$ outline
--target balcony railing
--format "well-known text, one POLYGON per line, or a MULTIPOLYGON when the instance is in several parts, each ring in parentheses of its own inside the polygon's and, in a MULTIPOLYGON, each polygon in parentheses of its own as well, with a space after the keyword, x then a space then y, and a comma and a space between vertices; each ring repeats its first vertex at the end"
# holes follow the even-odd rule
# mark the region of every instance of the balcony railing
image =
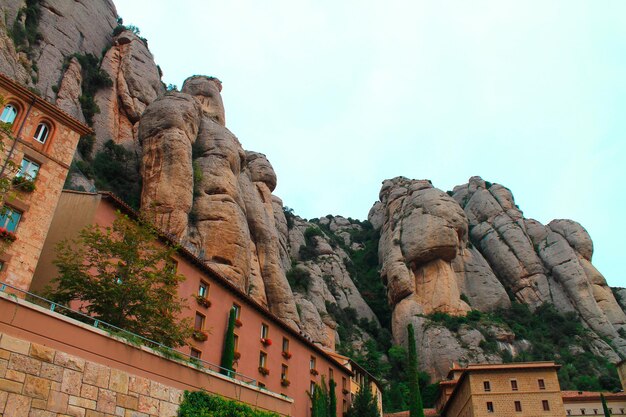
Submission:
POLYGON ((237 372, 226 369, 216 364, 200 359, 194 357, 137 334, 128 331, 85 314, 79 311, 18 288, 4 282, 0 281, 0 291, 13 296, 17 297, 16 293, 21 294, 21 298, 31 303, 49 310, 54 313, 59 314, 89 325, 106 332, 112 336, 124 339, 129 343, 138 346, 145 346, 154 350, 161 354, 166 358, 185 362, 189 365, 206 369, 259 388, 264 389, 258 385, 257 380, 237 372))

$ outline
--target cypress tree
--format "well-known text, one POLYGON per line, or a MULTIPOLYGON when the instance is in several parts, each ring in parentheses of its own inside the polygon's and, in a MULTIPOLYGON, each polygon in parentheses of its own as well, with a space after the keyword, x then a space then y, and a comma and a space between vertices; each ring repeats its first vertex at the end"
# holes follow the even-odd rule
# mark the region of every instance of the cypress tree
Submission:
POLYGON ((372 392, 369 379, 367 380, 357 393, 351 407, 345 417, 381 417, 378 408, 377 401, 372 392))
POLYGON ((609 410, 607 405, 606 400, 603 394, 600 394, 601 398, 602 407, 603 407, 604 416, 607 417, 611 417, 611 414, 609 410))
POLYGON ((409 389, 410 393, 409 404, 409 413, 410 417, 424 417, 423 405, 419 387, 418 368, 418 363, 415 338, 413 326, 414 325, 410 324, 407 326, 408 332, 409 358, 409 389))
POLYGON ((235 345, 234 336, 234 330, 235 326, 236 312, 234 308, 232 308, 229 313, 228 324, 226 333, 224 343, 221 361, 221 368, 220 372, 225 375, 229 376, 233 370, 234 354, 235 345))
POLYGON ((327 416, 330 417, 337 417, 336 409, 337 409, 336 389, 336 385, 335 381, 331 378, 329 382, 329 390, 328 411, 327 416))

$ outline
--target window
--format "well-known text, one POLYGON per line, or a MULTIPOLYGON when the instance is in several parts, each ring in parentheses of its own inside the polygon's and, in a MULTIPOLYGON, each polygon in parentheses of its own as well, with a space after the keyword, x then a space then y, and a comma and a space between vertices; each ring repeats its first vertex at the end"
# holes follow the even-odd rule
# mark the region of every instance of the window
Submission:
POLYGON ((522 406, 520 401, 515 401, 514 404, 516 413, 517 412, 521 412, 522 410, 522 406))
POLYGON ((237 304, 233 304, 233 307, 232 307, 235 311, 235 317, 236 319, 240 319, 241 310, 241 306, 240 306, 237 304))
POLYGON ((15 177, 22 177, 26 178, 30 180, 34 180, 37 176, 38 172, 40 168, 40 165, 26 158, 23 158, 21 164, 20 168, 15 177))
POLYGON ((312 370, 316 369, 316 358, 313 356, 311 356, 310 361, 310 369, 312 370))
POLYGON ((238 335, 235 334, 234 337, 234 351, 237 352, 239 351, 238 347, 239 339, 238 335))
POLYGON ((200 281, 199 287, 198 290, 198 296, 200 297, 207 298, 208 296, 209 284, 204 281, 200 281))
POLYGON ((258 382, 258 387, 263 389, 267 386, 263 383, 261 382, 258 382))
POLYGON ((545 387, 545 383, 543 379, 539 379, 538 382, 538 386, 540 390, 544 390, 546 389, 545 387))
POLYGON ((3 228, 11 232, 15 232, 20 221, 22 213, 7 206, 4 206, 0 212, 0 228, 3 228))
POLYGON ((196 313, 195 317, 194 326, 194 330, 198 331, 202 331, 204 328, 205 320, 205 316, 199 313, 196 313))
MULTIPOLYGON (((620 414, 624 414, 624 408, 620 408, 620 414)), ((1 265, 0 267, 0 272, 1 270, 1 265)))
POLYGON ((45 143, 48 137, 50 130, 49 126, 45 123, 40 123, 37 127, 37 128, 33 137, 35 140, 41 143, 45 143))
POLYGON ((262 323, 261 326, 261 338, 266 339, 268 338, 269 334, 269 326, 264 323, 262 323))
POLYGON ((598 409, 593 409, 595 415, 599 414, 598 413, 598 409))
POLYGON ((581 415, 585 415, 585 411, 587 411, 583 408, 581 408, 581 415))
POLYGON ((310 381, 310 387, 309 391, 312 397, 313 393, 314 395, 316 385, 314 381, 310 381))
POLYGON ((284 364, 281 367, 281 380, 287 380, 288 378, 288 366, 284 364))
POLYGON ((571 415, 571 409, 568 409, 567 411, 567 415, 571 415))
POLYGON ((334 372, 332 368, 329 368, 329 381, 332 380, 334 380, 334 372))
POLYGON ((510 381, 511 385, 511 389, 514 391, 518 391, 518 385, 516 380, 512 380, 510 381))
POLYGON ((483 384, 484 390, 485 392, 489 392, 491 391, 490 382, 491 381, 484 381, 483 384))
POLYGON ((260 353, 259 360, 259 367, 264 368, 266 368, 267 360, 267 355, 266 353, 261 351, 260 353))
POLYGON ((172 258, 168 258, 168 260, 166 262, 165 268, 164 268, 166 272, 173 274, 176 274, 178 266, 178 262, 176 260, 172 258))
POLYGON ((342 405, 342 409, 343 413, 346 413, 348 408, 347 406, 347 402, 344 398, 342 405))
POLYGON ((494 412, 493 402, 487 402, 486 404, 487 412, 492 413, 494 412))
POLYGON ((197 350, 198 349, 191 348, 191 351, 190 356, 193 358, 200 359, 201 355, 201 351, 197 350))
POLYGON ((345 390, 347 389, 347 379, 344 377, 342 377, 342 389, 345 390))
POLYGON ((6 123, 13 123, 17 115, 17 109, 12 105, 10 104, 5 106, 0 116, 0 121, 6 123))
POLYGON ((288 339, 283 337, 282 344, 282 351, 285 352, 289 352, 289 341, 288 339))
POLYGON ((547 400, 542 400, 542 404, 544 412, 545 411, 550 411, 549 401, 547 400))

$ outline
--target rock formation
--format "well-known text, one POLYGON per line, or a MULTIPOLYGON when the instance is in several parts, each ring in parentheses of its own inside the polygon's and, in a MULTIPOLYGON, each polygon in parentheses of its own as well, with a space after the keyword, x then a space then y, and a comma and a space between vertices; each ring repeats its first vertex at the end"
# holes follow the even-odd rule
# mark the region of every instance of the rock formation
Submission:
POLYGON ((186 80, 181 91, 165 94, 147 107, 139 123, 139 139, 142 149, 142 174, 143 180, 142 207, 151 214, 158 225, 181 241, 185 245, 244 291, 249 291, 251 295, 289 323, 295 326, 300 322, 291 290, 282 267, 276 218, 284 222, 282 210, 278 211, 271 194, 276 185, 276 175, 264 155, 245 151, 236 137, 226 128, 220 81, 211 77, 195 76, 186 80))
POLYGON ((419 329, 416 336, 426 358, 433 352, 433 344, 439 346, 437 359, 426 360, 427 370, 442 376, 453 361, 488 360, 494 359, 471 351, 471 343, 442 343, 441 339, 451 338, 446 332, 430 330, 427 317, 434 312, 463 316, 471 308, 484 311, 506 308, 510 305, 507 290, 517 301, 535 308, 545 303, 552 303, 561 312, 576 312, 584 323, 596 334, 593 344, 600 351, 607 351, 600 338, 609 338, 619 354, 626 354, 626 342, 621 336, 626 316, 603 277, 591 264, 593 246, 589 236, 582 226, 572 220, 555 220, 545 226, 534 220, 524 218, 522 211, 517 207, 510 191, 502 185, 487 183, 479 177, 472 177, 467 184, 455 187, 449 195, 432 187, 431 182, 400 177, 383 182, 379 200, 370 211, 369 220, 381 231, 379 257, 381 264, 381 277, 387 284, 389 302, 393 309, 392 326, 395 342, 404 342, 406 325, 411 322, 419 329))

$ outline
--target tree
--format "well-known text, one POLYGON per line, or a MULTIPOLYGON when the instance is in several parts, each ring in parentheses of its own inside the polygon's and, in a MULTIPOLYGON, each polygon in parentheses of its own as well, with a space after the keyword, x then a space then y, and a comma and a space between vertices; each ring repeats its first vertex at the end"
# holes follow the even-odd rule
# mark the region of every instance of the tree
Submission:
POLYGON ((328 411, 327 416, 330 417, 337 417, 337 412, 336 414, 337 406, 336 389, 336 385, 335 380, 331 378, 329 382, 329 390, 328 411))
POLYGON ((372 393, 369 379, 368 381, 367 379, 356 395, 354 401, 351 406, 346 415, 346 417, 380 417, 376 399, 372 393))
POLYGON ((232 307, 229 314, 227 330, 225 336, 223 349, 221 361, 221 373, 228 375, 233 371, 234 355, 235 344, 234 333, 235 324, 236 316, 236 311, 232 307))
POLYGON ((312 403, 312 410, 311 417, 328 417, 328 392, 325 381, 323 376, 320 385, 316 384, 314 386, 313 392, 308 393, 312 403))
POLYGON ((53 286, 47 289, 48 296, 56 302, 66 304, 74 300, 81 301, 79 310, 97 319, 170 347, 182 346, 192 333, 190 319, 179 320, 185 301, 177 297, 178 284, 185 278, 177 273, 172 257, 177 248, 159 242, 156 230, 147 223, 140 220, 135 221, 118 212, 112 226, 102 227, 91 225, 84 228, 75 239, 62 241, 57 245, 55 262, 60 274, 52 281, 53 286))
POLYGON ((410 324, 407 326, 408 334, 409 356, 409 389, 410 393, 409 404, 409 409, 410 417, 424 417, 424 413, 422 400, 419 385, 418 363, 415 338, 413 326, 414 325, 410 324))
POLYGON ((601 400, 602 405, 604 414, 605 417, 611 417, 611 414, 606 402, 606 400, 603 394, 600 394, 601 400))

